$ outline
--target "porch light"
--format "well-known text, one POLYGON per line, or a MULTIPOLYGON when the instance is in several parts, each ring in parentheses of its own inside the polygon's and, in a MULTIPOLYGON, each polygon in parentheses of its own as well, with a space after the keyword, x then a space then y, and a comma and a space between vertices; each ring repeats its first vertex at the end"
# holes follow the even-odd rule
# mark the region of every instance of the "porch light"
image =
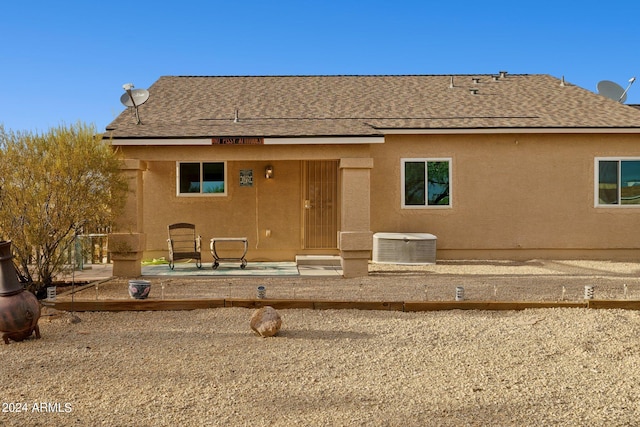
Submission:
POLYGON ((268 165, 265 169, 265 175, 266 179, 270 179, 273 178, 273 172, 274 174, 273 167, 274 166, 268 165))

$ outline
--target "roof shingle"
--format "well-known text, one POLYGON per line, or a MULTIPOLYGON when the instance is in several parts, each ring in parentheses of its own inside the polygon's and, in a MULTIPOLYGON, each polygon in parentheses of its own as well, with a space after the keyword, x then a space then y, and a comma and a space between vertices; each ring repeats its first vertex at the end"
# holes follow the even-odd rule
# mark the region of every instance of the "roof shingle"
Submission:
POLYGON ((142 124, 137 126, 130 111, 123 111, 107 128, 113 138, 185 138, 239 136, 249 137, 382 136, 385 129, 461 129, 502 128, 506 129, 567 128, 636 128, 640 131, 640 111, 547 75, 507 75, 503 78, 486 75, 407 75, 403 76, 249 76, 229 77, 167 76, 159 78, 149 89, 150 99, 138 108, 142 124), (236 110, 239 120, 235 123, 236 110))

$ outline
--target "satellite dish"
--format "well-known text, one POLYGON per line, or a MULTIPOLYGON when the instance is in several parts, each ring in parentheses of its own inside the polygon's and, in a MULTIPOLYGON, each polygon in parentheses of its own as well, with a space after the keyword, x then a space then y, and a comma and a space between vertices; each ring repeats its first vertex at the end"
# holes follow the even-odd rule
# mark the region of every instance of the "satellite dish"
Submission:
POLYGON ((131 83, 127 83, 122 86, 125 92, 120 98, 122 104, 128 107, 133 107, 135 111, 136 120, 136 124, 140 125, 141 123, 139 115, 138 107, 148 100, 149 96, 149 92, 144 89, 133 89, 134 85, 131 83))
POLYGON ((627 100, 626 90, 616 83, 608 80, 602 80, 597 85, 598 93, 617 102, 623 103, 627 100))
POLYGON ((141 105, 146 102, 149 98, 149 92, 145 89, 135 89, 126 92, 121 96, 120 100, 122 104, 128 107, 133 107, 141 105))

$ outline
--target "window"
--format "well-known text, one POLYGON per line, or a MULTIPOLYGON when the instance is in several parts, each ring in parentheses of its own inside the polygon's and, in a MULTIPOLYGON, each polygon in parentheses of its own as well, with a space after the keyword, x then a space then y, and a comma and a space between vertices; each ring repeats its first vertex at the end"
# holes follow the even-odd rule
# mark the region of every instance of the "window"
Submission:
POLYGON ((601 159, 596 159, 596 206, 640 205, 640 159, 610 158, 605 158, 601 159))
POLYGON ((226 195, 226 166, 224 162, 179 162, 177 165, 177 194, 180 196, 196 196, 200 195, 213 196, 222 196, 226 195))
POLYGON ((451 194, 450 190, 451 174, 451 159, 448 158, 444 159, 401 159, 402 186, 402 208, 451 207, 451 194))

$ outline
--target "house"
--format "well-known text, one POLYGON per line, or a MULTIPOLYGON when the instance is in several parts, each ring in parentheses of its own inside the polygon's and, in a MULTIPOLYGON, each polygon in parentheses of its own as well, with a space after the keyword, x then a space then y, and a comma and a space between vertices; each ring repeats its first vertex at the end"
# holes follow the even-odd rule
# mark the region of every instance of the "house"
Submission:
POLYGON ((438 259, 497 259, 586 258, 619 260, 638 259, 640 249, 640 110, 547 75, 514 75, 502 72, 491 75, 300 76, 257 76, 230 77, 162 76, 149 89, 149 101, 123 112, 108 126, 105 136, 122 155, 131 190, 126 210, 109 239, 115 275, 140 275, 140 259, 167 255, 167 225, 176 222, 193 222, 206 243, 213 237, 247 237, 249 244, 248 260, 292 261, 301 254, 340 255, 345 278, 367 274, 375 232, 420 232, 436 235, 438 259))

